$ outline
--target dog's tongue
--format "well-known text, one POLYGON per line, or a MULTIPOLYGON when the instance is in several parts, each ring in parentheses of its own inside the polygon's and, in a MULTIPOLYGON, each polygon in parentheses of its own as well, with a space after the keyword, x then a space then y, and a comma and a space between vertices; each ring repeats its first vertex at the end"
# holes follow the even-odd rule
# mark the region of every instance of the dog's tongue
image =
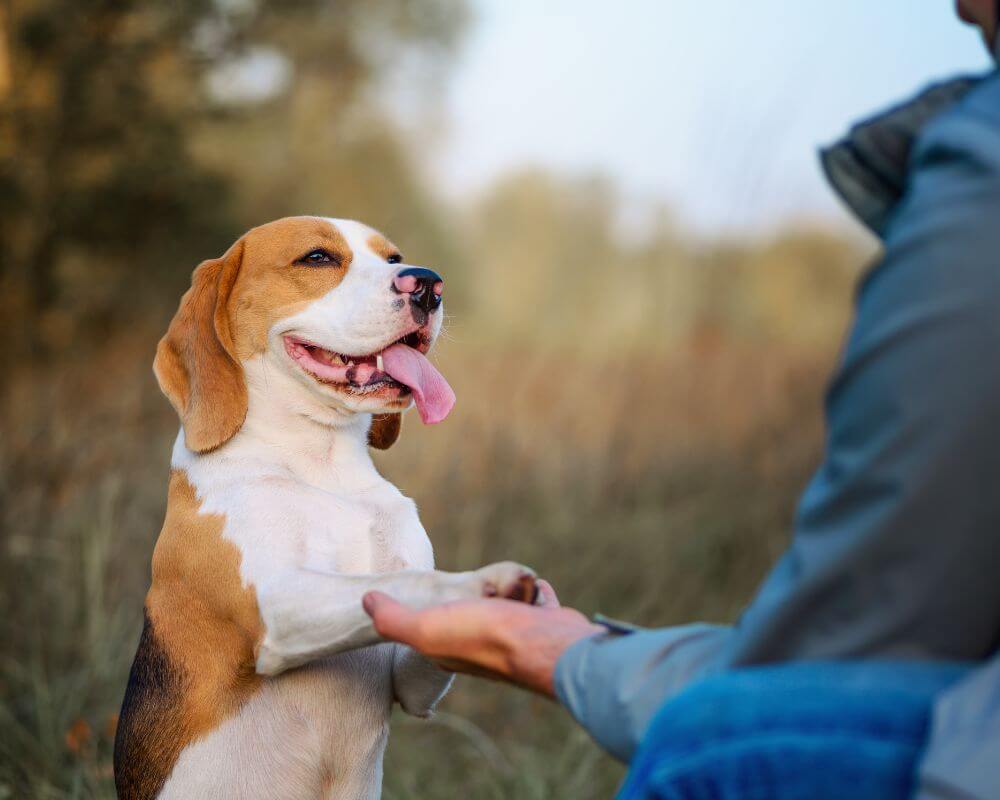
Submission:
POLYGON ((454 392, 443 376, 420 351, 403 344, 394 344, 382 352, 384 371, 394 379, 410 388, 413 394, 422 421, 426 424, 435 424, 445 419, 453 407, 456 399, 454 392))

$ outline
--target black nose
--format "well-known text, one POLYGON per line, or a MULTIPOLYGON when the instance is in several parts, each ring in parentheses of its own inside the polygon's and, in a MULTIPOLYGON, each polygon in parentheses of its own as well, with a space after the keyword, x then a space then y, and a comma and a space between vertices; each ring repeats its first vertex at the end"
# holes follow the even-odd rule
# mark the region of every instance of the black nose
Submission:
POLYGON ((427 313, 434 311, 441 305, 443 290, 443 280, 441 276, 432 270, 420 267, 407 267, 399 272, 396 276, 393 283, 394 288, 397 292, 410 294, 410 302, 427 313))

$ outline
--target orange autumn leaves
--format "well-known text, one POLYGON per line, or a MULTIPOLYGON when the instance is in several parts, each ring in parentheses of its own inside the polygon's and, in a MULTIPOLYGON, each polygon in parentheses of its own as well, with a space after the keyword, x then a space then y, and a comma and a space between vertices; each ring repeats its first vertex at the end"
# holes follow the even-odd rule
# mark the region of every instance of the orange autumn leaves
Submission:
MULTIPOLYGON (((88 720, 81 717, 75 720, 66 731, 64 735, 64 740, 67 750, 75 755, 83 754, 91 745, 96 745, 94 731, 88 720)), ((100 732, 109 742, 113 743, 118 723, 118 714, 114 713, 107 716, 100 732)))

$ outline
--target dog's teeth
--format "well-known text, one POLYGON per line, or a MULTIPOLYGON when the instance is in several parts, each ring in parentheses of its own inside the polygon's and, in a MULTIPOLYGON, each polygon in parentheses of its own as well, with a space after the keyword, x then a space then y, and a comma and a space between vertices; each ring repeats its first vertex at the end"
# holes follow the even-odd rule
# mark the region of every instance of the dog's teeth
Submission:
POLYGON ((343 358, 337 353, 323 349, 321 352, 325 360, 332 365, 343 364, 343 358))
POLYGON ((381 353, 376 356, 376 367, 378 371, 384 371, 383 357, 381 353))

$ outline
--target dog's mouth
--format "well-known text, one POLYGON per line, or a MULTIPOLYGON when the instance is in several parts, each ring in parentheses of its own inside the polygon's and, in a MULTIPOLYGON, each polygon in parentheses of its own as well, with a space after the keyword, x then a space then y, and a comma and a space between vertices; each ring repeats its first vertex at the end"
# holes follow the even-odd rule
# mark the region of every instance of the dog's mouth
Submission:
MULTIPOLYGON (((334 352, 314 343, 296 336, 286 335, 285 340, 286 351, 304 370, 325 383, 340 384, 355 389, 373 388, 384 384, 393 385, 408 392, 408 387, 391 377, 384 369, 384 353, 388 347, 371 354, 355 355, 334 352)), ((418 332, 413 332, 398 339, 389 346, 403 345, 425 354, 429 348, 429 342, 423 341, 418 332)))
POLYGON ((444 420, 454 404, 455 396, 445 379, 424 355, 430 348, 431 340, 417 330, 399 338, 381 350, 370 354, 354 355, 335 352, 295 335, 284 335, 285 350, 302 370, 318 381, 355 396, 376 396, 380 399, 396 400, 408 402, 412 395, 422 419, 428 425, 444 420))

